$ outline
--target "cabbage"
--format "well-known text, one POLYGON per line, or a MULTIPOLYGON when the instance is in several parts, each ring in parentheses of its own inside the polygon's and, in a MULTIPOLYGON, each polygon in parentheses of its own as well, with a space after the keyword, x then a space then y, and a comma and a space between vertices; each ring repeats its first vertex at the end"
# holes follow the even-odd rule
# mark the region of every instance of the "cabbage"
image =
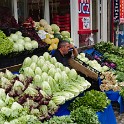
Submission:
POLYGON ((38 61, 38 56, 37 55, 33 55, 31 58, 32 62, 33 62, 37 63, 38 61))
POLYGON ((65 97, 63 96, 54 96, 53 95, 52 100, 56 105, 64 104, 65 102, 65 97))
POLYGON ((70 38, 70 32, 66 31, 62 31, 61 34, 64 38, 70 38))
POLYGON ((15 100, 11 97, 9 97, 8 93, 5 100, 5 102, 7 106, 11 106, 14 101, 15 100))
POLYGON ((23 45, 25 44, 25 41, 22 39, 18 39, 17 43, 23 45))
POLYGON ((15 33, 19 36, 18 37, 22 36, 22 32, 18 31, 15 33))
POLYGON ((56 68, 61 68, 59 69, 64 70, 64 67, 62 63, 58 62, 56 62, 55 65, 56 68))
POLYGON ((18 39, 18 35, 16 34, 11 34, 10 37, 11 39, 12 37, 13 41, 17 41, 18 39))
POLYGON ((30 57, 26 57, 23 62, 23 67, 26 67, 27 65, 27 67, 31 65, 32 59, 30 57))
POLYGON ((52 95, 51 88, 48 82, 47 81, 43 81, 41 84, 41 87, 43 91, 45 91, 50 97, 52 95))
POLYGON ((65 71, 63 71, 59 74, 61 74, 61 79, 64 81, 68 80, 68 77, 65 71))
POLYGON ((35 75, 42 75, 42 69, 41 71, 40 67, 36 67, 35 70, 35 75))
POLYGON ((37 63, 37 67, 38 65, 41 69, 44 64, 46 62, 42 59, 39 59, 37 63))
POLYGON ((68 91, 74 94, 74 96, 78 96, 80 92, 75 86, 69 86, 67 87, 63 90, 68 91))
POLYGON ((6 96, 5 89, 0 88, 0 98, 1 100, 5 100, 6 98, 6 96))
POLYGON ((29 37, 25 37, 24 40, 26 42, 31 42, 31 39, 29 37))
POLYGON ((54 24, 51 24, 51 27, 54 32, 55 33, 59 33, 60 29, 58 25, 54 24))
POLYGON ((44 64, 42 67, 42 71, 44 72, 48 72, 49 67, 47 66, 49 65, 44 64))
POLYGON ((22 70, 24 70, 24 74, 25 76, 29 76, 34 77, 34 73, 32 69, 29 67, 27 67, 22 70))
POLYGON ((25 45, 24 45, 26 50, 32 50, 32 44, 30 42, 26 42, 25 45))
POLYGON ((37 86, 40 86, 42 81, 41 76, 39 75, 35 75, 33 79, 33 83, 37 86))
POLYGON ((18 77, 20 81, 24 82, 25 80, 25 76, 23 74, 19 74, 18 77))
POLYGON ((23 92, 30 95, 31 96, 36 96, 38 93, 38 91, 32 87, 31 83, 26 90, 23 92))
POLYGON ((56 72, 54 78, 56 82, 61 82, 62 78, 61 79, 61 74, 58 72, 56 72))
POLYGON ((17 91, 20 95, 21 94, 23 89, 24 89, 24 87, 23 83, 17 80, 16 80, 13 87, 13 90, 17 91))
POLYGON ((70 68, 69 67, 65 67, 64 70, 66 73, 67 75, 70 71, 70 68))
POLYGON ((35 49, 38 48, 38 42, 34 40, 31 41, 32 47, 33 48, 35 49))
POLYGON ((13 79, 15 77, 12 73, 12 72, 7 69, 6 69, 5 73, 5 77, 9 79, 13 79))
POLYGON ((70 79, 77 79, 78 74, 77 73, 75 69, 71 69, 69 74, 68 75, 70 79))
POLYGON ((58 110, 58 106, 52 101, 54 100, 50 100, 48 106, 48 112, 53 115, 54 114, 56 114, 54 113, 58 110))
POLYGON ((41 76, 43 81, 47 81, 48 79, 48 74, 45 72, 43 72, 41 76))
POLYGON ((19 52, 24 51, 24 46, 23 45, 18 43, 18 50, 19 52))
POLYGON ((49 72, 48 70, 48 75, 50 75, 51 77, 55 77, 54 76, 56 72, 57 71, 53 68, 50 68, 49 72))
POLYGON ((30 68, 34 71, 35 70, 37 66, 35 62, 32 62, 30 66, 30 68))
POLYGON ((39 109, 31 109, 30 113, 33 115, 38 116, 36 115, 40 115, 40 113, 39 109))
POLYGON ((12 111, 13 110, 7 107, 2 107, 1 109, 1 113, 5 115, 7 117, 9 117, 11 115, 12 111))
POLYGON ((18 109, 16 110, 20 110, 23 109, 23 105, 22 107, 19 103, 15 102, 13 102, 12 106, 11 107, 12 111, 18 109))
POLYGON ((10 79, 9 81, 7 78, 3 77, 1 79, 1 84, 2 88, 6 88, 5 89, 11 85, 10 79))
POLYGON ((46 59, 44 60, 49 60, 51 57, 51 55, 47 52, 46 51, 43 55, 43 57, 46 59))
POLYGON ((19 48, 18 43, 14 43, 13 47, 13 51, 16 52, 20 51, 19 50, 19 48))
POLYGON ((57 61, 55 57, 52 57, 50 60, 52 64, 55 64, 57 61))

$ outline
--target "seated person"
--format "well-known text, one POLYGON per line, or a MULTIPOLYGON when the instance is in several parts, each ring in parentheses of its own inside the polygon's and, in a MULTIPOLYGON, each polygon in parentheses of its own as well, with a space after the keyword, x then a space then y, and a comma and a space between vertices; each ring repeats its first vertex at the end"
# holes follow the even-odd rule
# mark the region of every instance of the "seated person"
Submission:
POLYGON ((75 58, 78 54, 78 53, 77 49, 73 46, 75 45, 69 43, 69 42, 62 40, 61 42, 60 40, 58 46, 57 50, 55 50, 54 54, 52 56, 56 58, 58 62, 62 63, 64 66, 69 66, 68 61, 69 58, 71 58, 72 54, 75 58))

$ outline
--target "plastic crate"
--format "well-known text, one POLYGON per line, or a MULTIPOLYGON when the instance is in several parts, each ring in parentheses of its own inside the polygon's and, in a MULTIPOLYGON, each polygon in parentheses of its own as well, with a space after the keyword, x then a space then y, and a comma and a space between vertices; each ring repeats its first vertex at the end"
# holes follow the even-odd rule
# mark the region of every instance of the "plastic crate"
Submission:
POLYGON ((113 92, 115 91, 109 90, 111 91, 107 91, 105 92, 108 98, 112 101, 118 101, 119 95, 120 97, 119 91, 113 92))

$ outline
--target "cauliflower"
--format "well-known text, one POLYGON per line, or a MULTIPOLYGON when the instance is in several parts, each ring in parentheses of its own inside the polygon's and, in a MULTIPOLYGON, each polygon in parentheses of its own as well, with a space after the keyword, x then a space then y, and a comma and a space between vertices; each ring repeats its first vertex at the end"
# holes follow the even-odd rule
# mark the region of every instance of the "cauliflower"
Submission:
POLYGON ((52 31, 54 31, 54 33, 60 33, 60 29, 58 25, 54 24, 51 24, 52 31))

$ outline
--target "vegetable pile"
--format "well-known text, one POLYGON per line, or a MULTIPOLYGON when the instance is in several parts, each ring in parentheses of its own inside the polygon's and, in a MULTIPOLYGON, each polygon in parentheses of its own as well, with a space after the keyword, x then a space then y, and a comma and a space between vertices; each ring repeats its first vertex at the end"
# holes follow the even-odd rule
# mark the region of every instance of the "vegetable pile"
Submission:
POLYGON ((13 47, 14 43, 9 40, 4 33, 0 30, 0 55, 7 55, 13 51, 13 47))
POLYGON ((22 32, 18 31, 16 33, 12 33, 8 38, 10 41, 14 43, 14 47, 13 45, 14 49, 13 47, 13 52, 21 52, 25 50, 32 50, 38 48, 38 42, 34 40, 30 40, 32 39, 28 37, 23 37, 22 34, 22 32))
POLYGON ((107 71, 110 69, 108 67, 104 65, 105 66, 101 66, 96 60, 90 60, 86 57, 85 53, 82 53, 78 54, 77 58, 83 62, 83 63, 87 64, 87 67, 89 65, 88 69, 89 68, 90 69, 94 68, 96 70, 102 73, 107 71), (91 66, 92 68, 90 68, 91 66))
MULTIPOLYGON (((32 84, 32 78, 30 77, 25 77, 25 76, 21 74, 17 75, 14 75, 8 70, 7 69, 5 73, 0 72, 0 77, 1 95, 2 97, 6 95, 14 99, 15 103, 16 102, 25 108, 29 109, 28 110, 28 113, 32 115, 37 116, 38 119, 42 121, 45 119, 49 119, 51 116, 52 115, 56 112, 58 108, 59 107, 55 105, 55 103, 51 100, 51 96, 47 94, 39 87, 32 84), (2 91, 4 91, 4 94, 2 94, 2 91)), ((1 105, 5 105, 4 104, 2 101, 1 104, 1 105)), ((15 115, 16 117, 16 112, 15 115)), ((5 106, 1 106, 3 107, 5 106)))
POLYGON ((120 84, 117 80, 116 75, 115 77, 114 73, 107 71, 109 72, 106 72, 103 74, 104 78, 102 81, 102 85, 101 83, 100 88, 102 91, 107 91, 111 90, 116 91, 120 91, 121 89, 120 84))
POLYGON ((85 106, 89 108, 92 108, 95 112, 102 111, 110 104, 110 100, 109 100, 104 92, 97 91, 93 90, 85 92, 83 97, 78 97, 70 104, 69 109, 71 111, 72 111, 82 106, 85 106))
POLYGON ((65 101, 66 100, 72 99, 73 97, 77 96, 82 92, 91 86, 91 84, 86 80, 82 77, 78 75, 76 71, 74 69, 70 69, 67 67, 65 67, 54 58, 56 57, 51 57, 51 55, 47 52, 46 52, 42 55, 44 56, 37 57, 39 56, 34 55, 30 58, 31 57, 27 57, 24 61, 21 70, 20 68, 20 73, 26 76, 33 77, 33 84, 42 88, 47 94, 52 95, 53 95, 52 99, 55 103, 56 105, 63 104, 65 101))
POLYGON ((74 123, 75 122, 78 124, 100 124, 100 121, 99 123, 98 118, 95 112, 90 108, 88 108, 84 106, 79 106, 81 107, 77 108, 71 112, 71 117, 73 121, 74 119, 74 123))

